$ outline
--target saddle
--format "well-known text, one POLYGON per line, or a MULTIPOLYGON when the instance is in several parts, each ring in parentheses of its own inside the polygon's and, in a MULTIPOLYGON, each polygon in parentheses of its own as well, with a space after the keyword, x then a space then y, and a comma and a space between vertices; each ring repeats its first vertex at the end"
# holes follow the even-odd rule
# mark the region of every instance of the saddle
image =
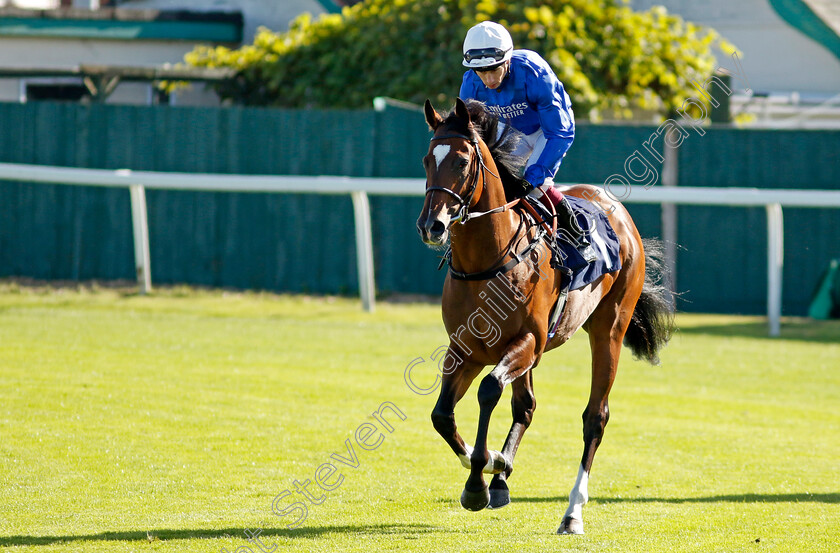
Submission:
POLYGON ((579 214, 566 197, 554 188, 549 188, 547 192, 538 199, 528 195, 524 198, 527 204, 532 207, 531 213, 544 228, 547 232, 548 244, 552 252, 551 267, 557 269, 572 268, 567 266, 568 256, 562 242, 578 251, 581 259, 588 263, 596 261, 597 255, 590 242, 589 237, 593 227, 589 222, 588 214, 584 213, 582 218, 578 217, 579 214))
POLYGON ((553 201, 545 202, 527 196, 525 204, 543 226, 551 227, 552 233, 546 232, 546 240, 552 252, 551 266, 562 273, 561 291, 549 319, 549 339, 553 337, 559 325, 569 291, 584 287, 607 273, 617 271, 621 268, 619 241, 605 212, 587 200, 565 194, 557 204, 553 201))

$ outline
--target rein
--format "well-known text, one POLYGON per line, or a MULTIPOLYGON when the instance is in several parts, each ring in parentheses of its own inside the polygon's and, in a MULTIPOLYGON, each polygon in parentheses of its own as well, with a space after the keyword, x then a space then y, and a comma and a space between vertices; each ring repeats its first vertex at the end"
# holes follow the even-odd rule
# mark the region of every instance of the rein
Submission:
MULTIPOLYGON (((496 213, 501 213, 522 203, 531 209, 525 209, 530 213, 534 209, 522 198, 518 198, 499 207, 483 212, 470 212, 469 210, 478 187, 480 178, 483 189, 486 182, 485 172, 499 179, 498 175, 489 170, 484 161, 478 140, 459 133, 452 133, 439 136, 433 136, 429 142, 455 138, 463 139, 469 142, 475 149, 480 170, 475 171, 475 176, 466 198, 451 189, 439 186, 431 186, 426 189, 426 195, 438 191, 452 195, 459 203, 458 211, 453 221, 459 224, 464 224, 472 219, 496 213)), ((523 261, 525 256, 532 252, 547 233, 543 226, 538 226, 538 231, 525 249, 519 253, 512 251, 515 239, 502 256, 511 255, 512 259, 501 265, 483 271, 468 273, 456 270, 452 265, 451 253, 451 245, 447 250, 440 262, 438 269, 442 268, 444 263, 448 263, 450 275, 457 280, 488 280, 511 270, 523 261)), ((514 238, 520 233, 526 218, 523 213, 514 238)))

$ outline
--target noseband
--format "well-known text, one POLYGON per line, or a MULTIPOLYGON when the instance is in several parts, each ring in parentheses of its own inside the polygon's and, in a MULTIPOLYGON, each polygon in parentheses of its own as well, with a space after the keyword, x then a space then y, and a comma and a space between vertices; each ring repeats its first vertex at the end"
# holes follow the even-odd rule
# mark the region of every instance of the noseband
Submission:
POLYGON ((485 171, 489 171, 484 162, 480 146, 477 139, 458 133, 453 133, 440 136, 435 136, 430 139, 430 142, 449 139, 458 138, 468 141, 475 149, 476 154, 480 171, 475 172, 473 181, 466 198, 457 193, 451 189, 439 186, 432 186, 427 188, 425 192, 426 196, 435 191, 440 191, 451 195, 459 202, 458 211, 453 221, 460 223, 466 223, 471 217, 469 209, 478 187, 479 177, 483 175, 485 171))

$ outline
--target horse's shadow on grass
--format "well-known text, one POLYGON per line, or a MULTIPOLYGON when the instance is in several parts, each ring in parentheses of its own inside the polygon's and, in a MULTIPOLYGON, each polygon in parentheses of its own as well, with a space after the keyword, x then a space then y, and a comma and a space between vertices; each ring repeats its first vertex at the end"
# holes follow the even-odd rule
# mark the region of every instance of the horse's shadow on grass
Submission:
MULTIPOLYGON (((92 541, 116 541, 149 542, 173 540, 210 539, 230 539, 247 543, 243 528, 227 528, 223 529, 157 529, 137 531, 105 532, 94 534, 48 536, 0 536, 0 547, 50 545, 60 543, 92 541)), ((332 533, 349 534, 347 533, 402 536, 409 539, 420 534, 450 532, 454 530, 423 524, 380 524, 371 525, 303 526, 295 529, 281 528, 264 528, 258 536, 270 548, 270 537, 298 539, 315 539, 332 533)), ((673 504, 729 502, 734 503, 840 503, 840 493, 825 493, 819 494, 796 493, 792 494, 741 494, 678 498, 639 497, 635 498, 609 498, 593 497, 593 502, 602 504, 623 503, 658 503, 673 504)), ((513 503, 552 503, 563 504, 569 500, 566 496, 544 497, 512 497, 513 503)), ((452 498, 439 498, 439 502, 452 502, 452 498)))
MULTIPOLYGON (((58 543, 93 541, 114 541, 151 542, 173 540, 212 539, 230 539, 247 544, 244 528, 227 528, 223 529, 157 529, 137 531, 105 532, 94 534, 51 536, 0 536, 0 547, 50 545, 58 543)), ((301 527, 293 529, 283 527, 262 529, 259 538, 270 548, 270 537, 276 537, 298 539, 315 539, 331 533, 350 534, 396 535, 408 538, 421 534, 447 532, 445 528, 421 524, 382 524, 378 525, 349 525, 301 527)))
MULTIPOLYGON (((815 494, 805 493, 781 494, 747 494, 722 495, 702 497, 668 498, 648 497, 630 497, 624 498, 602 497, 592 497, 593 502, 602 504, 623 503, 655 503, 678 504, 701 503, 719 503, 723 502, 734 503, 828 503, 835 504, 840 503, 840 493, 819 493, 815 494)), ((568 503, 568 496, 555 496, 551 497, 512 497, 511 502, 534 503, 568 503)))

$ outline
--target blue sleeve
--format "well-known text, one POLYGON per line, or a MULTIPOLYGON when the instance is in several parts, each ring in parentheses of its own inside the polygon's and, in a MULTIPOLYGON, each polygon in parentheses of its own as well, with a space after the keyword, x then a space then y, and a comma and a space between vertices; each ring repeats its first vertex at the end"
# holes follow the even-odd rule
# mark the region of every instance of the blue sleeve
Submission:
POLYGON ((472 99, 476 99, 476 94, 475 85, 471 76, 472 71, 470 70, 465 72, 463 77, 461 86, 459 96, 462 100, 472 99))
POLYGON ((569 98, 562 85, 552 73, 534 75, 534 80, 528 90, 531 102, 536 106, 540 121, 540 125, 547 143, 537 161, 526 170, 524 177, 531 185, 536 187, 542 185, 546 178, 553 178, 557 171, 563 158, 574 140, 575 129, 574 118, 569 98))

